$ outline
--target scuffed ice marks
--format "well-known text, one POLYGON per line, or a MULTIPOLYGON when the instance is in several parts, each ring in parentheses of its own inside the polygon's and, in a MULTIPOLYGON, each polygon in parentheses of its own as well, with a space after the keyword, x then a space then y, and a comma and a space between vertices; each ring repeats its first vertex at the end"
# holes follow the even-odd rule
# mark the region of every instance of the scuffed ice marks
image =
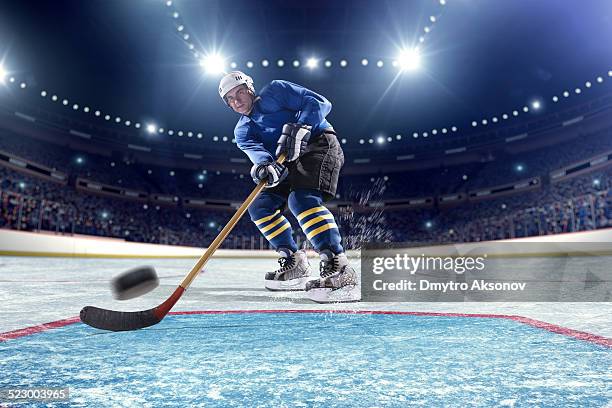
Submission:
POLYGON ((169 316, 157 326, 139 331, 101 334, 81 324, 77 324, 0 344, 0 387, 10 384, 71 387, 71 404, 49 406, 118 407, 198 406, 217 407, 266 407, 457 406, 524 406, 558 407, 563 406, 606 406, 610 388, 609 362, 610 350, 503 319, 320 313, 274 313, 266 314, 192 315, 169 316))
MULTIPOLYGON (((338 221, 340 225, 343 236, 343 245, 348 249, 360 249, 362 242, 389 242, 393 240, 393 235, 392 230, 387 224, 383 209, 376 209, 367 213, 361 213, 353 207, 340 207, 339 212, 338 221)), ((349 199, 359 207, 363 207, 374 202, 381 200, 386 189, 386 180, 381 177, 373 179, 372 183, 366 186, 349 186, 349 199)))

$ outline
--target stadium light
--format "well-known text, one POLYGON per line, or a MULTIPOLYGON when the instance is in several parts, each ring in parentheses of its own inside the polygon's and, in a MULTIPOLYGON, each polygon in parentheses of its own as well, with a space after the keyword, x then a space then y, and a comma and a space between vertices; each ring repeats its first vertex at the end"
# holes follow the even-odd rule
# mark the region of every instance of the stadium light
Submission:
POLYGON ((397 58, 398 66, 401 71, 410 70, 415 70, 419 68, 421 64, 421 57, 418 48, 411 48, 413 49, 402 50, 397 58))
POLYGON ((318 60, 317 59, 312 57, 313 58, 308 58, 307 62, 306 63, 306 67, 310 69, 314 69, 317 68, 318 64, 318 60))
POLYGON ((148 124, 146 127, 147 132, 151 134, 153 134, 157 131, 157 127, 153 124, 148 124))
POLYGON ((217 54, 211 54, 204 57, 200 60, 200 64, 207 74, 218 74, 224 72, 225 68, 225 62, 223 57, 217 54))
POLYGON ((538 100, 536 100, 532 102, 531 105, 534 110, 539 110, 541 107, 541 102, 538 100))

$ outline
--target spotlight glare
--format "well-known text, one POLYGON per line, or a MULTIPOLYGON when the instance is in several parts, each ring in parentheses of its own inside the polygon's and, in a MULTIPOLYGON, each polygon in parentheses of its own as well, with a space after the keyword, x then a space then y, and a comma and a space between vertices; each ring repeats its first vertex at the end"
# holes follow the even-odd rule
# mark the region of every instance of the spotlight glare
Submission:
POLYGON ((536 100, 534 101, 533 101, 531 105, 533 109, 538 110, 541 108, 541 104, 540 101, 536 100))
POLYGON ((330 68, 332 66, 332 62, 330 60, 326 60, 324 63, 324 65, 326 68, 330 68))
POLYGON ((378 144, 384 144, 385 142, 385 138, 381 136, 378 136, 376 140, 378 144))
POLYGON ((362 66, 367 66, 369 62, 368 61, 366 58, 363 58, 361 61, 362 66))
POLYGON ((7 72, 1 64, 0 66, 0 83, 4 83, 6 78, 7 72))
POLYGON ((151 123, 146 125, 146 129, 149 134, 152 134, 156 132, 157 131, 157 127, 153 124, 151 123))
POLYGON ((283 59, 279 59, 277 62, 277 66, 279 67, 283 67, 285 65, 285 61, 283 59))
POLYGON ((306 63, 306 67, 310 69, 314 69, 317 68, 318 64, 318 60, 315 58, 311 57, 310 59, 309 57, 306 63))
POLYGON ((269 65, 269 61, 267 59, 263 59, 261 63, 262 66, 264 67, 268 67, 269 65))
POLYGON ((292 64, 293 64, 293 67, 297 68, 298 66, 299 68, 300 64, 299 60, 294 60, 292 64))
POLYGON ((211 54, 204 57, 200 62, 200 64, 208 74, 214 74, 223 73, 225 66, 225 62, 222 56, 215 54, 211 54))
POLYGON ((398 63, 400 71, 409 70, 414 70, 418 68, 421 63, 421 59, 420 54, 417 48, 413 48, 408 50, 402 50, 397 58, 398 63))
POLYGON ((378 68, 382 68, 384 66, 384 62, 382 60, 378 60, 380 61, 377 61, 377 66, 378 68))
POLYGON ((231 61, 230 66, 232 69, 236 69, 237 68, 237 64, 236 62, 232 62, 231 61))
POLYGON ((343 68, 347 67, 348 63, 347 61, 343 59, 343 60, 340 61, 340 66, 343 68))

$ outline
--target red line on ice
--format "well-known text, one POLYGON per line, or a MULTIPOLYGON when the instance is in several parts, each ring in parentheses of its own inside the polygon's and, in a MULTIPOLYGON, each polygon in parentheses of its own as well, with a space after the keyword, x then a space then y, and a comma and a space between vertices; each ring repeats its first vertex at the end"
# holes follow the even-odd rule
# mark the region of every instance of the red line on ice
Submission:
MULTIPOLYGON (((216 314, 244 314, 267 313, 271 314, 276 313, 328 313, 351 314, 375 314, 450 317, 493 318, 507 319, 558 334, 607 347, 612 348, 612 339, 586 332, 576 330, 526 317, 514 315, 492 314, 464 313, 434 312, 383 311, 353 310, 332 310, 310 309, 303 310, 297 309, 276 310, 260 309, 255 309, 251 310, 211 310, 170 312, 171 315, 216 314)), ((42 324, 8 332, 0 333, 0 342, 18 338, 80 322, 79 316, 69 318, 42 324)))
POLYGON ((16 330, 3 333, 0 333, 0 342, 12 339, 14 339, 38 333, 52 329, 61 327, 79 322, 80 318, 77 316, 69 318, 51 322, 16 330))

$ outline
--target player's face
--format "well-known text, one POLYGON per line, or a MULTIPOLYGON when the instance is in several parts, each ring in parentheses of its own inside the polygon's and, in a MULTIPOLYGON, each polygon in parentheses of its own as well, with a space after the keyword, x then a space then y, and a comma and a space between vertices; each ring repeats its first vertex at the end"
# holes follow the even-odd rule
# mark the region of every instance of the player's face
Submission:
POLYGON ((254 97, 245 85, 239 85, 228 92, 225 97, 226 101, 231 108, 236 112, 245 115, 251 111, 253 104, 254 97))

